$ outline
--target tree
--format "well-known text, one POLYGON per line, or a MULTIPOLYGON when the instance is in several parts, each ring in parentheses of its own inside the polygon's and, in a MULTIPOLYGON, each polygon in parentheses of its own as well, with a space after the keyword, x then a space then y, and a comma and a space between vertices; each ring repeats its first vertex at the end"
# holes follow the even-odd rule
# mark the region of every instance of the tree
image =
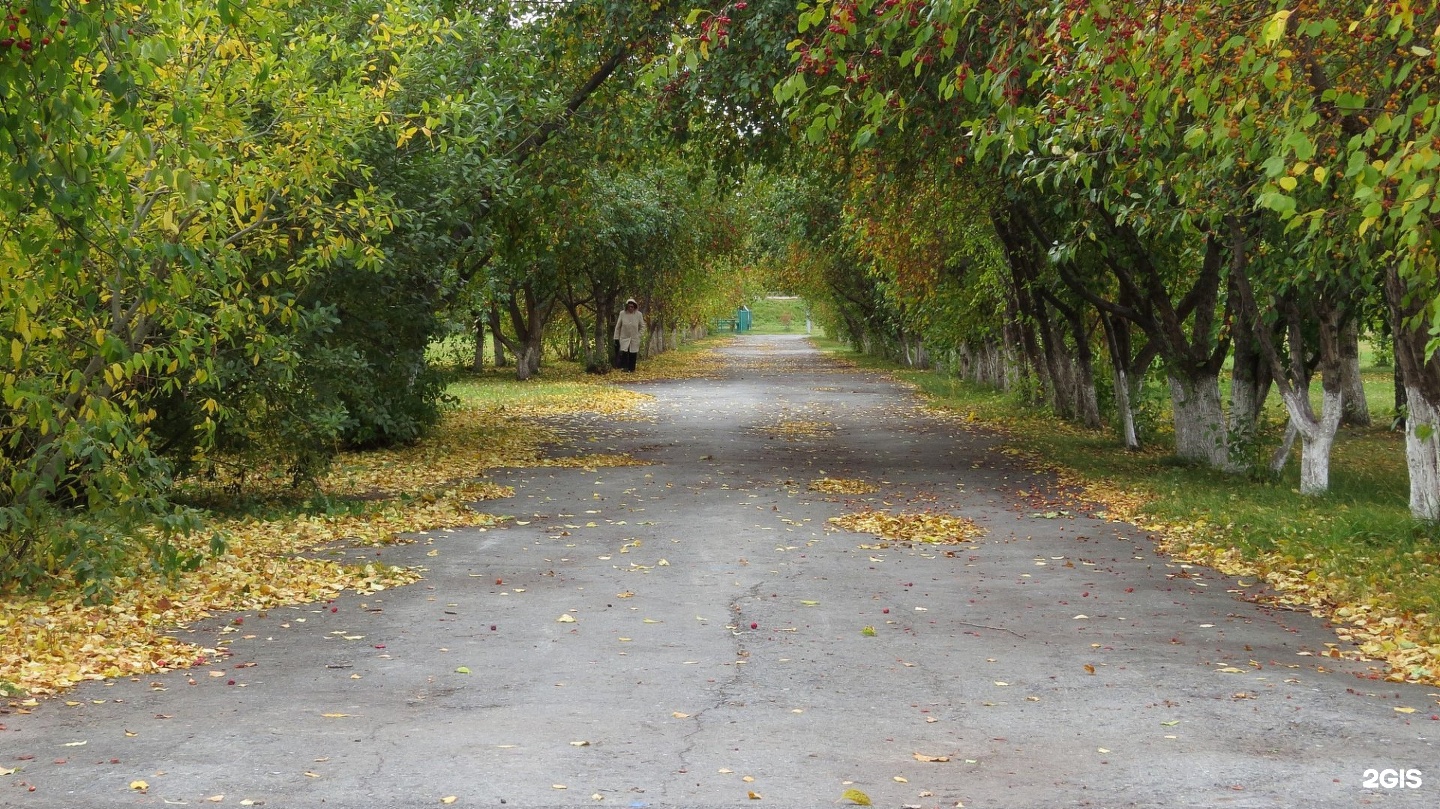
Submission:
MULTIPOLYGON (((294 289, 341 261, 363 270, 379 262, 376 240, 389 226, 389 202, 370 192, 351 146, 381 110, 381 96, 365 71, 365 45, 321 35, 336 19, 295 3, 256 4, 241 15, 236 7, 144 3, 121 6, 102 2, 83 5, 37 4, 0 58, 0 93, 6 100, 0 142, 12 165, 0 194, 8 225, 0 242, 0 326, 11 335, 4 386, 3 481, 0 498, 10 575, 33 577, 68 567, 83 581, 97 582, 151 535, 124 527, 167 511, 162 497, 172 470, 156 449, 154 425, 169 415, 159 410, 180 398, 188 404, 190 448, 204 454, 222 423, 232 417, 217 394, 228 357, 243 356, 250 366, 295 364, 290 335, 315 323, 299 306, 294 289), (53 509, 86 504, 88 516, 53 509)), ((162 544, 151 548, 155 559, 168 558, 162 544)))

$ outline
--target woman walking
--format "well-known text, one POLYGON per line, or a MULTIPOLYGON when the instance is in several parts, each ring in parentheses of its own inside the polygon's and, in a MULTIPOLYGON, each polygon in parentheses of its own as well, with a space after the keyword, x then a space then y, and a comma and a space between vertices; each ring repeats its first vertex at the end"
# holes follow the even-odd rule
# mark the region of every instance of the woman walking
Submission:
POLYGON ((618 315, 614 331, 614 338, 618 344, 618 357, 617 368, 633 373, 636 369, 641 337, 644 333, 645 325, 643 314, 639 311, 637 302, 632 298, 625 302, 624 311, 618 315))

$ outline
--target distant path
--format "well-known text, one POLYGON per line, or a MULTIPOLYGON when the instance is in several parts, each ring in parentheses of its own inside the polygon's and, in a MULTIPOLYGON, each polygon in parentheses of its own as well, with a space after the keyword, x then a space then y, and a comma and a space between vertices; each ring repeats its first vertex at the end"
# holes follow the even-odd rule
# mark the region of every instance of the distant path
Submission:
MULTIPOLYGON (((656 398, 645 419, 591 427, 583 452, 631 451, 650 467, 518 470, 503 475, 518 494, 491 507, 521 521, 506 530, 445 532, 383 553, 385 561, 428 566, 425 582, 399 590, 246 618, 224 665, 83 688, 28 715, 0 714, 0 771, 0 805, 22 807, 196 806, 261 801, 268 807, 328 807, 463 806, 832 807, 852 788, 884 807, 1231 806, 1440 806, 1435 689, 1359 680, 1364 666, 1312 656, 1336 638, 1308 615, 1268 610, 1237 599, 1232 579, 1167 563, 1139 531, 1086 517, 1052 497, 1051 485, 996 451, 998 439, 926 416, 909 393, 877 374, 843 369, 797 338, 747 336, 725 349, 724 378, 638 384, 656 398), (827 519, 863 507, 949 512, 977 520, 989 534, 964 546, 873 549, 872 537, 827 530, 827 519), (1420 768, 1422 788, 1361 789, 1365 769, 1420 768), (868 479, 882 491, 842 497, 806 490, 819 477, 868 479)), ((213 645, 216 627, 192 637, 213 645)))

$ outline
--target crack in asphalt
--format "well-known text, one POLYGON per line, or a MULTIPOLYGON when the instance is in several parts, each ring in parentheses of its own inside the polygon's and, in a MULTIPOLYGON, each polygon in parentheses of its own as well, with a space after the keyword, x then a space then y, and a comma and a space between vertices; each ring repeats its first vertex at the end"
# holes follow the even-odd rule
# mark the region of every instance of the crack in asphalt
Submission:
POLYGON ((707 712, 725 707, 732 701, 732 689, 741 685, 749 665, 750 652, 744 642, 744 611, 742 600, 759 600, 759 590, 765 586, 765 581, 755 583, 740 596, 731 601, 727 607, 737 629, 731 630, 735 661, 729 665, 735 672, 722 682, 717 681, 715 690, 716 698, 712 703, 697 711, 691 718, 695 720, 693 729, 682 735, 683 745, 676 756, 680 764, 679 771, 688 773, 690 765, 688 757, 695 747, 697 737, 706 731, 704 723, 707 712))

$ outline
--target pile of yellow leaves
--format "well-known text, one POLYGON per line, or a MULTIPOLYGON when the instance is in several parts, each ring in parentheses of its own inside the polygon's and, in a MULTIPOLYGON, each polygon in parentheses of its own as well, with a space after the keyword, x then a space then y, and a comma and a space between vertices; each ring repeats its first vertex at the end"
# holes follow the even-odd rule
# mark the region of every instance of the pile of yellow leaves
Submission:
POLYGON ((840 517, 830 518, 829 522, 849 530, 864 533, 869 533, 886 540, 917 542, 937 544, 953 544, 973 540, 983 535, 985 530, 970 520, 945 514, 923 513, 892 513, 869 509, 840 517))
MULTIPOLYGON (((206 535, 187 538, 181 545, 204 546, 212 532, 227 538, 226 553, 169 582, 150 576, 117 583, 114 600, 104 605, 87 604, 75 593, 0 599, 0 684, 35 696, 52 695, 83 681, 144 674, 195 665, 216 653, 166 635, 167 631, 223 612, 256 611, 332 598, 346 590, 371 593, 419 580, 420 571, 379 564, 347 564, 306 555, 338 543, 382 544, 396 541, 399 535, 444 528, 497 525, 506 519, 474 510, 472 502, 513 496, 513 489, 482 479, 488 470, 507 467, 567 466, 590 469, 641 463, 625 455, 607 454, 546 458, 543 449, 561 436, 542 421, 564 415, 587 414, 615 417, 632 411, 653 398, 598 381, 548 395, 542 382, 506 403, 475 402, 452 411, 432 434, 414 446, 345 454, 319 483, 320 492, 332 498, 359 498, 366 506, 355 513, 295 515, 276 519, 217 519, 209 522, 206 535)), ((282 500, 292 495, 285 475, 251 471, 245 491, 282 500)), ((193 495, 219 503, 234 480, 219 479, 192 486, 193 495)), ((709 355, 691 353, 666 368, 701 372, 709 355)))
POLYGON ((866 494, 878 492, 880 488, 861 479, 827 478, 810 481, 808 488, 814 491, 836 494, 866 494))
POLYGON ((836 428, 833 423, 824 421, 804 420, 782 420, 774 424, 761 429, 771 436, 788 440, 802 440, 824 436, 832 432, 836 428))

